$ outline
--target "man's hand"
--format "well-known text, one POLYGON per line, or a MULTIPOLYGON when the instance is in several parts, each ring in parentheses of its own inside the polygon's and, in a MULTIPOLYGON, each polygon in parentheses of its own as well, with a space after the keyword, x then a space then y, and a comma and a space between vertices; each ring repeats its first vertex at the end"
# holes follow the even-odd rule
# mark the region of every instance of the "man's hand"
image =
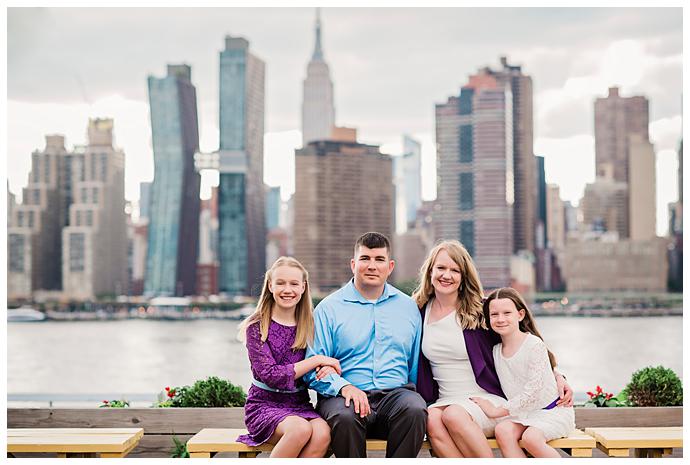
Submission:
POLYGON ((506 409, 494 406, 491 402, 483 398, 477 397, 470 397, 470 401, 471 400, 476 403, 489 418, 497 418, 505 416, 508 414, 506 409))
POLYGON ((359 414, 362 418, 366 417, 371 411, 366 393, 350 384, 345 386, 341 389, 340 394, 345 400, 345 406, 349 407, 351 401, 353 401, 355 413, 359 414))
POLYGON ((555 376, 559 395, 559 399, 557 403, 557 407, 573 407, 573 392, 571 388, 568 384, 565 379, 559 372, 555 376))
POLYGON ((316 373, 316 380, 320 380, 327 376, 331 374, 338 374, 336 370, 332 366, 328 365, 324 365, 326 366, 320 366, 315 369, 316 373))

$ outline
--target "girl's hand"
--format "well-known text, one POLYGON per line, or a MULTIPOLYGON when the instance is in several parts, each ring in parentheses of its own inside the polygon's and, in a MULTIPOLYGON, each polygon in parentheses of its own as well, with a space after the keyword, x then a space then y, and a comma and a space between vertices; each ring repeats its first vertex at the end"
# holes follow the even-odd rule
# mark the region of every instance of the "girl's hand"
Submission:
POLYGON ((496 418, 501 417, 506 415, 505 409, 494 406, 491 402, 483 398, 477 397, 472 397, 469 399, 476 403, 489 418, 496 418))
POLYGON ((320 380, 329 375, 337 373, 335 369, 331 366, 330 365, 326 365, 324 366, 320 366, 315 369, 316 373, 316 380, 320 380))
POLYGON ((558 407, 573 407, 573 392, 563 376, 557 372, 556 377, 556 381, 560 399, 557 403, 558 407))
POLYGON ((323 355, 319 355, 319 365, 322 366, 330 366, 336 371, 338 375, 342 375, 342 369, 341 369, 339 361, 337 359, 323 355))

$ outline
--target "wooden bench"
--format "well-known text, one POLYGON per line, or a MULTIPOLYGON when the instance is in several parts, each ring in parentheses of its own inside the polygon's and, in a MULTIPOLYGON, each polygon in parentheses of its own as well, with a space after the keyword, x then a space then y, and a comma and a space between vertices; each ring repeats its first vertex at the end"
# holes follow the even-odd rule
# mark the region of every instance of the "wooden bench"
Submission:
POLYGON ((7 450, 8 456, 12 457, 14 453, 55 453, 60 458, 75 457, 86 457, 119 458, 124 457, 137 446, 144 434, 143 428, 20 428, 7 430, 7 450))
MULTIPOLYGON (((248 433, 246 429, 226 429, 204 428, 187 441, 187 450, 192 458, 210 458, 221 452, 236 452, 240 458, 253 458, 262 452, 270 452, 274 446, 270 444, 265 444, 255 447, 248 446, 242 443, 236 442, 237 436, 248 433)), ((573 457, 592 457, 592 451, 596 446, 596 441, 592 436, 577 430, 567 437, 548 442, 552 447, 561 449, 573 457)), ((386 451, 386 440, 368 439, 366 447, 368 451, 386 451)), ((492 449, 498 449, 498 445, 495 439, 489 439, 489 444, 492 449)), ((431 449, 429 441, 424 441, 422 449, 431 449)))
POLYGON ((645 457, 659 458, 663 456, 672 454, 672 448, 683 448, 683 434, 682 427, 609 427, 605 428, 594 427, 585 429, 585 433, 594 437, 597 442, 597 448, 611 457, 630 457, 630 449, 634 449, 634 456, 638 458, 645 457))

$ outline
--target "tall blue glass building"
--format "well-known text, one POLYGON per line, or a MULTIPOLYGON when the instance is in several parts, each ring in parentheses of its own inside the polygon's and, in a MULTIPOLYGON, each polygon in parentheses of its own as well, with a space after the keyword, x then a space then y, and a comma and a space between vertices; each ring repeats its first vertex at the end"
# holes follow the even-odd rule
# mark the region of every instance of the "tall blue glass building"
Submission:
POLYGON ((148 81, 154 158, 154 176, 149 207, 148 243, 144 292, 148 296, 173 296, 194 295, 195 288, 198 241, 200 200, 200 176, 194 169, 194 154, 198 149, 198 127, 196 91, 191 82, 191 68, 186 65, 168 65, 166 78, 149 77, 148 81))
POLYGON ((265 269, 265 243, 266 233, 264 209, 263 158, 265 64, 249 52, 249 43, 246 39, 226 36, 224 50, 220 53, 219 102, 220 153, 219 170, 219 291, 235 295, 258 294, 265 269))

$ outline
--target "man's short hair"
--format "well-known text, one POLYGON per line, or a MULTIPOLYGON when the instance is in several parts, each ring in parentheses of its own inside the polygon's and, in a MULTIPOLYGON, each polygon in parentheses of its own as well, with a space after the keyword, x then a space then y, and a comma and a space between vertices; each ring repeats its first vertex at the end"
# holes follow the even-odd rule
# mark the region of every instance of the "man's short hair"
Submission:
POLYGON ((389 257, 390 259, 391 253, 391 247, 389 239, 384 235, 380 233, 376 232, 367 232, 358 238, 355 244, 354 251, 354 255, 356 256, 360 246, 364 246, 370 249, 381 248, 386 248, 389 257))

